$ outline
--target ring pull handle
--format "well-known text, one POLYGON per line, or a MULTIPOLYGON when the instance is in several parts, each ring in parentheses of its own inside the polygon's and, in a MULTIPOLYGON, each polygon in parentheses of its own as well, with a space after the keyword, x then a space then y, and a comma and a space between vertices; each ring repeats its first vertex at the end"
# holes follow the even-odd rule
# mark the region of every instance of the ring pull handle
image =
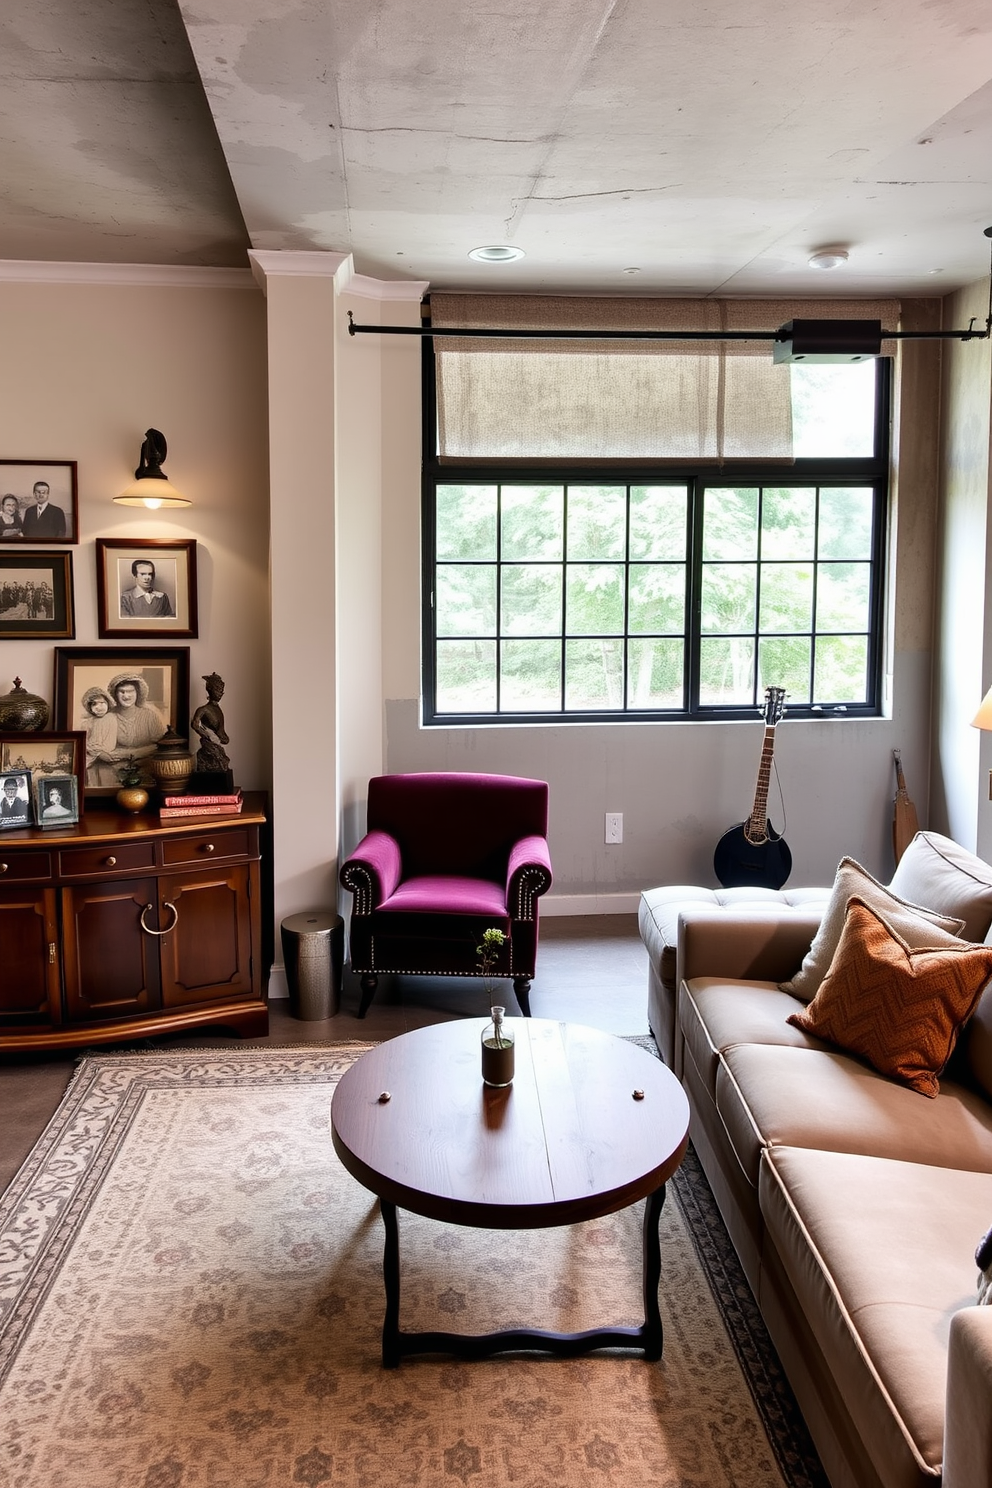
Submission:
POLYGON ((172 911, 173 917, 172 923, 165 930, 154 930, 144 922, 146 913, 154 908, 152 903, 147 903, 142 910, 139 921, 141 929, 146 933, 158 937, 165 936, 173 930, 178 923, 178 911, 174 903, 170 901, 163 901, 163 907, 172 911))
POLYGON ((111 867, 116 866, 117 862, 117 858, 113 855, 109 855, 105 860, 105 865, 111 867))

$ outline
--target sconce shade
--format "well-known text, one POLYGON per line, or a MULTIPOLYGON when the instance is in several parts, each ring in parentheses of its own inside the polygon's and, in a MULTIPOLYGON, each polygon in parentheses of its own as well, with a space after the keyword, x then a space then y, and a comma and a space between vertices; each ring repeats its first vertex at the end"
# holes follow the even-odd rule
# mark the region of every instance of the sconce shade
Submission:
POLYGON ((992 689, 991 687, 984 697, 977 713, 972 721, 972 726, 984 730, 992 730, 992 689))
POLYGON ((171 484, 161 467, 167 454, 167 444, 164 436, 159 430, 149 429, 142 444, 140 460, 133 482, 114 498, 115 503, 128 506, 143 506, 150 509, 189 506, 192 502, 171 484))

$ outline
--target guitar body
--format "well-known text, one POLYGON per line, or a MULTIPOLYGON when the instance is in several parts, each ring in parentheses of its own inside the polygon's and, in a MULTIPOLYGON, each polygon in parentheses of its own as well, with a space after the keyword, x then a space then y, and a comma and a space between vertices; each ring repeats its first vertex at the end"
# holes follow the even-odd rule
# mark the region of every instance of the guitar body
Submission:
POLYGON ((717 844, 714 855, 714 870, 722 887, 757 887, 769 889, 780 889, 789 878, 792 866, 791 852, 783 837, 776 836, 770 822, 767 827, 768 837, 763 843, 751 843, 745 835, 745 823, 740 823, 724 833, 717 844))
POLYGON ((792 855, 782 836, 775 833, 766 816, 768 787, 774 748, 775 727, 783 716, 786 693, 782 687, 769 687, 765 689, 764 715, 765 729, 753 807, 747 820, 727 830, 719 840, 714 853, 714 871, 723 888, 750 887, 777 890, 788 880, 792 866, 792 855))

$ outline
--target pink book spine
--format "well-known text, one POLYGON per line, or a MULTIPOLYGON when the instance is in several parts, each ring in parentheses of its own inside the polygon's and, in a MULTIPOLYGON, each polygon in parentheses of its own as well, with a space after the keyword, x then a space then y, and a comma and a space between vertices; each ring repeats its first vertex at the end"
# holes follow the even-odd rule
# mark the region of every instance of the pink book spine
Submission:
POLYGON ((159 814, 160 819, 167 819, 179 817, 210 815, 230 815, 239 814, 242 806, 238 803, 229 805, 217 805, 186 807, 164 807, 160 809, 159 814))
POLYGON ((196 805, 216 805, 239 804, 242 799, 241 792, 232 794, 214 795, 168 795, 163 798, 163 805, 169 808, 196 805))

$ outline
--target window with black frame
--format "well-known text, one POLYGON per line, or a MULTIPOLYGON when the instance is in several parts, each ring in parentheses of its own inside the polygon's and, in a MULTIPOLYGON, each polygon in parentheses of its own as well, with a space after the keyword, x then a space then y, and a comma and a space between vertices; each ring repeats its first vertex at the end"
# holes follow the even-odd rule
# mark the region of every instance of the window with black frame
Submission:
MULTIPOLYGON (((633 367, 634 382, 677 380, 655 400, 671 416, 682 399, 700 425, 651 432, 660 455, 589 464, 537 455, 534 462, 439 450, 434 356, 425 356, 424 565, 424 722, 434 724, 752 716, 767 686, 784 686, 790 713, 872 714, 878 712, 884 535, 887 502, 889 361, 775 367, 773 432, 761 425, 766 409, 757 407, 757 433, 733 436, 775 450, 769 458, 704 454, 685 463, 665 452, 665 441, 705 446, 711 419, 719 440, 736 418, 711 391, 746 390, 750 365, 760 394, 769 387, 770 351, 734 356, 729 378, 718 357, 706 357, 700 382, 685 386, 686 357, 660 357, 633 367)), ((513 350, 505 378, 540 375, 513 350)), ((449 422, 464 389, 439 390, 449 422)), ((499 398, 498 376, 486 395, 499 398)), ((653 391, 634 393, 651 406, 653 391)))

